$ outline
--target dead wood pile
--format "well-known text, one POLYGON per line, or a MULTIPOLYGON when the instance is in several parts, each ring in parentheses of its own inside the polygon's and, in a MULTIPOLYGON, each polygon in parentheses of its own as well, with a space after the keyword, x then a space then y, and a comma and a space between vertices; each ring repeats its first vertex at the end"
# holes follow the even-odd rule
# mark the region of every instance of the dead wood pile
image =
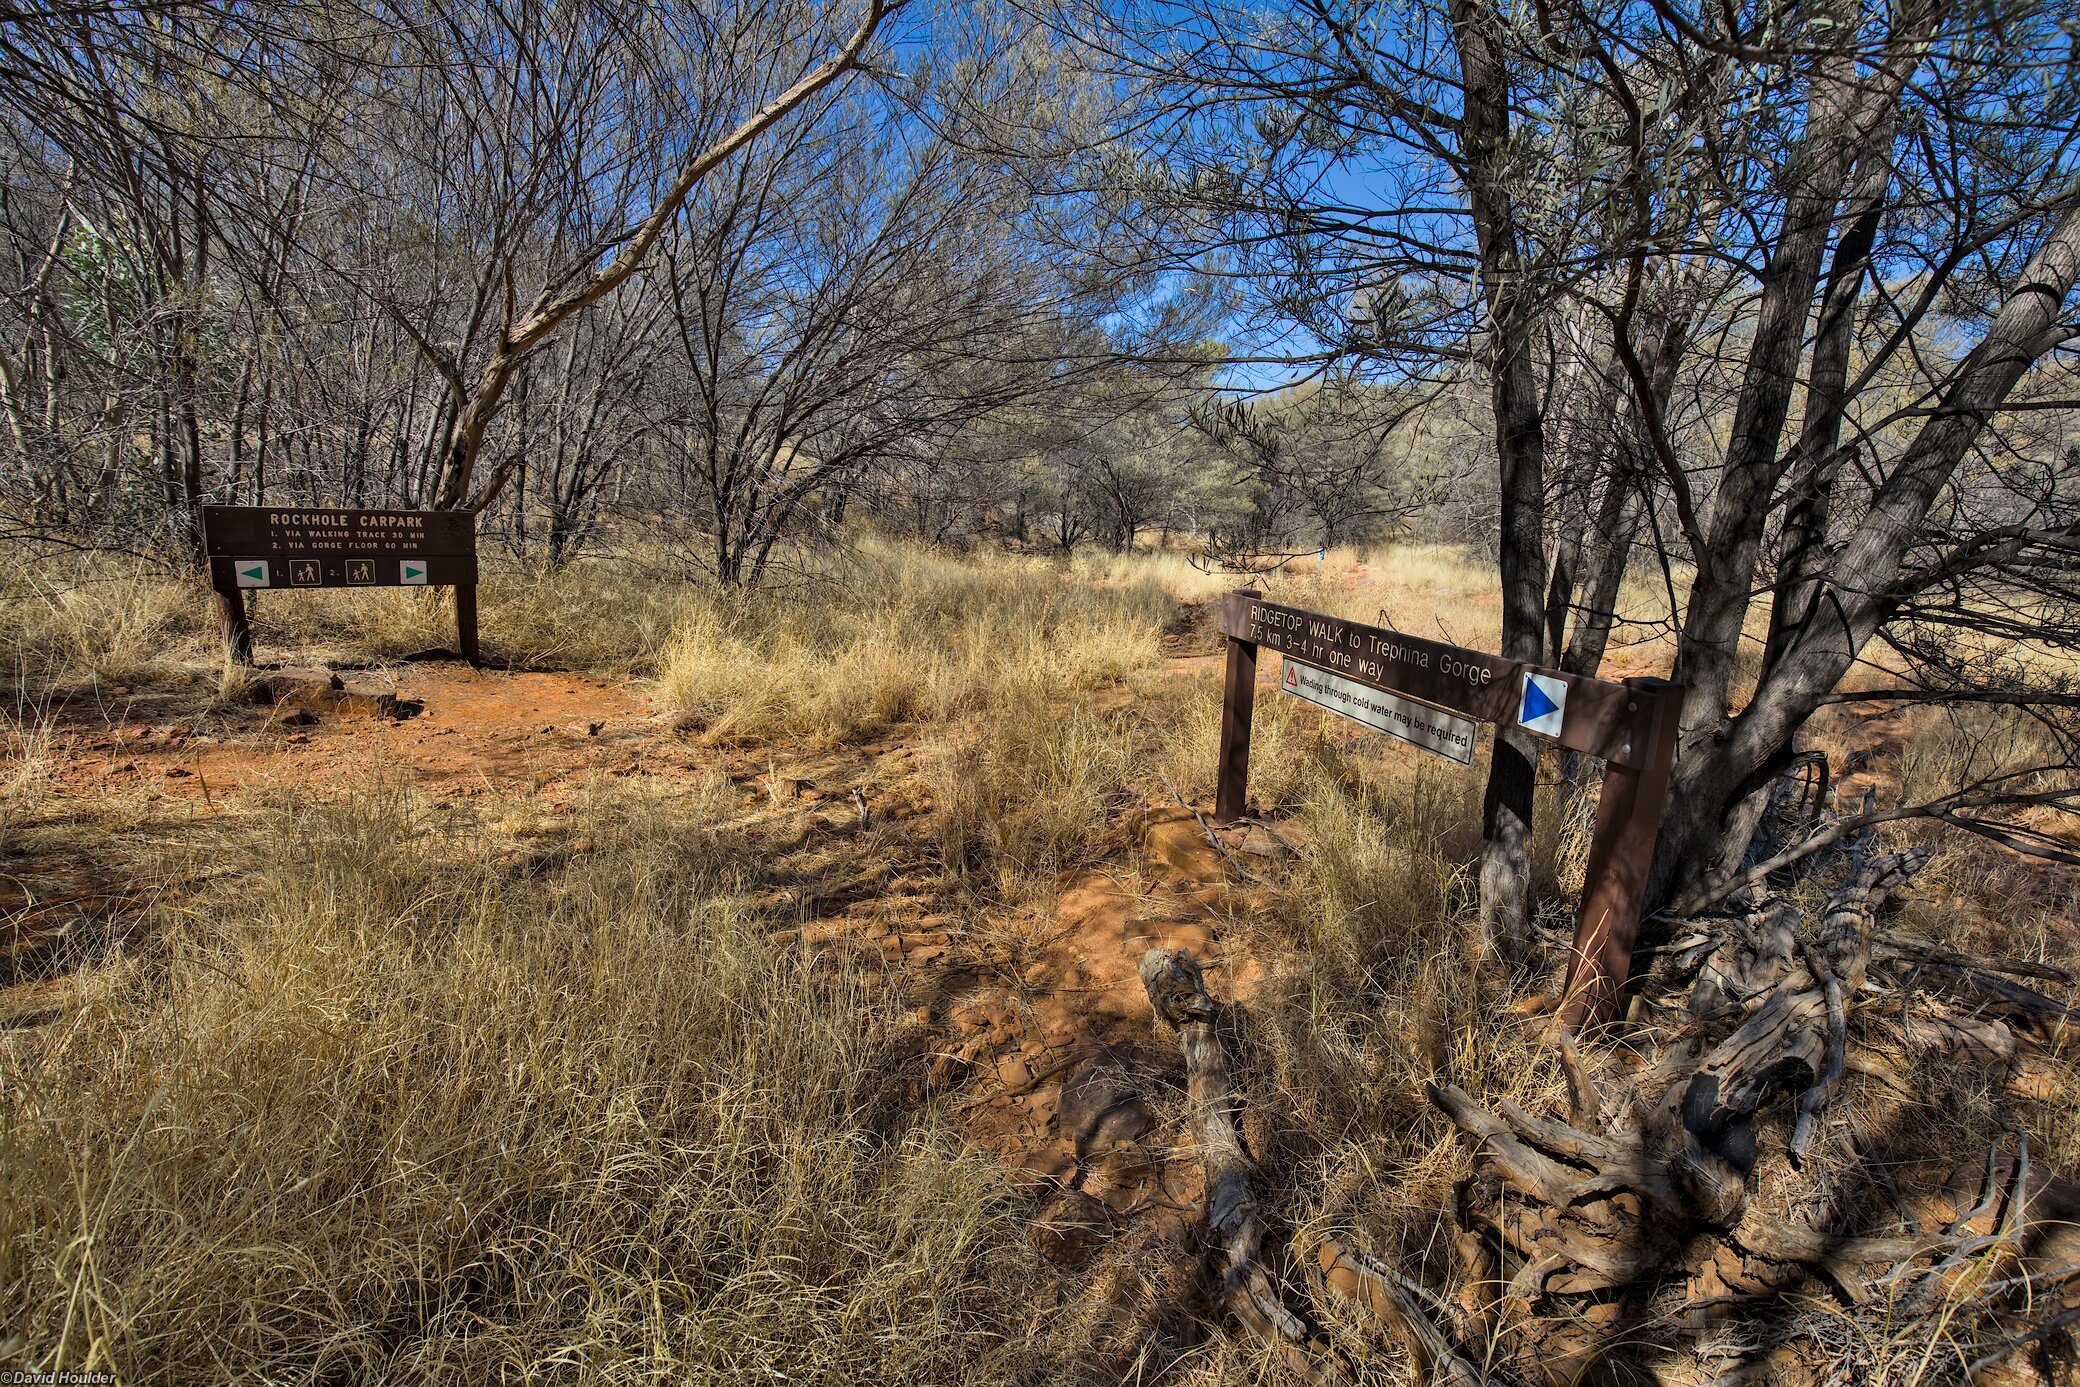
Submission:
POLYGON ((1204 1161, 1217 1301, 1306 1379, 1331 1383, 1362 1377, 1363 1350, 1329 1341, 1319 1324, 1369 1322, 1401 1343, 1424 1372, 1461 1387, 1479 1383, 2080 1382, 2073 1335, 2080 1313, 2080 1188, 2034 1163, 2026 1133, 2011 1126, 1969 1161, 1942 1163, 1887 1154, 1918 1145, 1871 1123, 1933 1121, 1913 1088, 1931 1065, 1971 1065, 2017 1096, 2042 1096, 2063 1083, 2053 1052, 2080 1016, 2039 987, 2069 980, 2048 965, 1959 954, 1888 928, 1884 905, 1927 861, 1924 850, 1871 856, 1863 842, 1803 860, 1800 883, 1757 883, 1742 907, 1679 923, 1645 959, 1629 1021, 1578 1043, 1542 1017, 1527 1023, 1558 1055, 1570 1095, 1563 1110, 1539 1114, 1433 1082, 1425 1093, 1469 1148, 1474 1166, 1443 1221, 1456 1270, 1433 1288, 1343 1240, 1292 1249, 1316 1304, 1293 1311, 1266 1272, 1268 1238, 1232 1113, 1236 1098, 1213 1025, 1214 1006, 1188 954, 1152 952, 1141 968, 1154 1008, 1181 1036, 1204 1161), (1900 1098, 1892 1105, 1837 1102, 1851 1086, 1900 1098))

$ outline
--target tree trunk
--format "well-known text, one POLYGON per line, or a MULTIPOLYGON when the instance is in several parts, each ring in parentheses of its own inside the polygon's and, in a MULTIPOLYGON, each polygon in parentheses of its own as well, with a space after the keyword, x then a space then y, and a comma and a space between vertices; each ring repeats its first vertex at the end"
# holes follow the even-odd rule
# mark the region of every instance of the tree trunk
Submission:
POLYGON ((1865 645, 1921 585, 1941 580, 1942 566, 1909 575, 1905 562, 1944 486, 2031 364, 2066 338, 2056 319, 2080 276, 2080 194, 2068 194, 2073 200, 2048 235, 1982 338, 1959 366, 1932 414, 1881 485, 1859 525, 1821 576, 1812 619, 1801 624, 1739 715, 1720 718, 1685 744, 1672 783, 1649 900, 1658 903, 1671 887, 1686 893, 1736 870, 1748 843, 1738 830, 1751 818, 1742 802, 1765 784, 1768 768, 1786 756, 1795 735, 1847 673, 1865 645))
POLYGON ((495 349, 471 388, 463 392, 455 362, 440 363, 462 400, 446 436, 434 505, 435 509, 484 508, 506 480, 503 474, 472 495, 475 467, 487 429, 504 407, 506 390, 528 356, 549 342, 572 315, 602 300, 638 270, 692 191, 707 175, 781 119, 856 66, 883 19, 906 0, 869 0, 867 14, 840 50, 751 115, 719 141, 687 160, 649 214, 630 232, 621 249, 603 265, 553 293, 546 289, 516 322, 513 317, 511 265, 506 266, 506 315, 495 349))
MULTIPOLYGON (((1452 22, 1465 91, 1461 138, 1492 339, 1491 389, 1500 484, 1501 653, 1510 659, 1544 662, 1543 428, 1527 310, 1521 300, 1523 271, 1514 216, 1501 166, 1509 136, 1509 79, 1492 29, 1499 21, 1483 0, 1454 0, 1452 22)), ((1530 847, 1539 740, 1516 727, 1497 726, 1484 798, 1479 918, 1485 945, 1513 963, 1529 963, 1536 952, 1529 919, 1530 847)))
POLYGON ((1848 207, 1855 219, 1835 250, 1823 295, 1806 393, 1806 413, 1793 459, 1804 469, 1786 513, 1780 545, 1781 550, 1763 666, 1765 674, 1812 615, 1829 530, 1831 491, 1845 455, 1839 441, 1846 414, 1848 378, 1854 336, 1855 310, 1879 225, 1882 199, 1891 179, 1891 121, 1887 122, 1861 163, 1848 207))

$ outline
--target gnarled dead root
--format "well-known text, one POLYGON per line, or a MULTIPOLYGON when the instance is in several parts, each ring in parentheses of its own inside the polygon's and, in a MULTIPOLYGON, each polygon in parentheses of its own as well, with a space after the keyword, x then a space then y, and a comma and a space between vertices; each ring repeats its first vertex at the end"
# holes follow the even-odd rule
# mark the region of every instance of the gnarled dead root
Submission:
MULTIPOLYGON (((1922 850, 1871 856, 1855 843, 1820 912, 1766 895, 1748 912, 1696 921, 1657 951, 1640 989, 1647 1022, 1617 1049, 1584 1045, 1543 1021, 1567 1083, 1567 1111, 1537 1115, 1504 1098, 1488 1103, 1450 1083, 1428 1083, 1425 1095, 1470 1148, 1474 1163, 1449 1212, 1461 1272, 1455 1302, 1353 1245, 1324 1237, 1293 1251, 1325 1321, 1369 1326, 1400 1343, 1423 1374, 1454 1386, 1611 1381, 1685 1383, 1871 1381, 2080 1382, 2072 1360, 2080 1300, 2080 1187, 2032 1164, 2027 1139, 2015 1131, 1963 1166, 1885 1157, 1836 1106, 1842 1091, 1872 1092, 1871 1079, 1907 1089, 1930 1062, 1979 1065, 2023 1094, 2060 1082, 2045 1052, 2080 1016, 2025 982, 2066 980, 2048 965, 1961 955, 1889 932, 1880 919, 1885 900, 1927 862, 1922 850)), ((1262 1223, 1203 978, 1187 953, 1155 950, 1141 964, 1151 1003, 1183 1044, 1202 1156, 1220 1304, 1311 1382, 1342 1382, 1366 1355, 1343 1351, 1288 1306, 1264 1268, 1262 1223)))
MULTIPOLYGON (((1903 1348, 1944 1338, 1949 1359, 1976 1344, 1976 1362, 1935 1370, 1933 1379, 2061 1380, 2045 1354, 2080 1301, 2071 1280, 2080 1267, 2080 1188, 2029 1167, 2026 1139, 1996 1145, 1973 1170, 1856 1161, 1818 1174, 1805 1170, 1845 1073, 1908 1074, 1920 1053, 2006 1068, 2025 1080, 2024 1056, 2070 1020, 2063 1005, 2011 979, 2016 967, 1947 953, 1885 934, 1878 920, 1884 900, 1927 861, 1920 851, 1865 858, 1857 852, 1811 933, 1795 906, 1772 900, 1745 917, 1708 920, 1660 953, 1643 991, 1673 1016, 1657 1057, 1592 1106, 1558 1117, 1534 1117, 1505 1100, 1486 1107, 1452 1085, 1429 1085, 1428 1096, 1474 1150, 1475 1172, 1459 1200, 1459 1222, 1486 1247, 1491 1341, 1509 1346, 1507 1368, 1528 1381, 1572 1382, 1650 1322, 1679 1323, 1696 1339, 1696 1353, 1633 1354, 1635 1367, 1668 1381, 1798 1380, 1809 1376, 1779 1353, 1791 1336, 1757 1337, 1743 1318, 1756 1305, 1790 1297, 1809 1307, 1788 1317, 1813 1335, 1816 1314, 1847 1324, 1865 1310, 1903 1348), (1777 1189, 1765 1198, 1757 1184, 1758 1126, 1781 1104, 1791 1122, 1777 1189), (1887 1191, 1874 1211, 1848 1195, 1856 1183, 1887 1191)), ((1883 1368, 1867 1342, 1834 1365, 1856 1381, 1883 1368)))

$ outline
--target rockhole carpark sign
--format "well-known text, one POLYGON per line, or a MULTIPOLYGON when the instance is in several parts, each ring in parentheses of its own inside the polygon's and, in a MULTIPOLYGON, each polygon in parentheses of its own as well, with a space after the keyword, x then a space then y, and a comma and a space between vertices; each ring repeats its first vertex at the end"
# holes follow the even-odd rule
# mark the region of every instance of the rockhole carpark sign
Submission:
POLYGON ((1225 596, 1220 627, 1228 640, 1215 819, 1226 824, 1244 816, 1257 655, 1260 646, 1283 654, 1282 690, 1463 765, 1471 765, 1475 729, 1482 723, 1517 727, 1606 762, 1562 1002, 1562 1016, 1571 1027, 1599 1023, 1615 1016, 1629 972, 1647 878, 1674 759, 1683 689, 1664 680, 1635 678, 1622 683, 1586 678, 1264 600, 1260 592, 1245 589, 1225 596))
POLYGON ((260 590, 330 587, 443 586, 454 587, 459 651, 473 665, 478 659, 476 589, 478 578, 474 517, 472 512, 207 506, 202 508, 204 548, 223 620, 227 647, 236 661, 252 662, 252 639, 246 606, 247 594, 260 590))

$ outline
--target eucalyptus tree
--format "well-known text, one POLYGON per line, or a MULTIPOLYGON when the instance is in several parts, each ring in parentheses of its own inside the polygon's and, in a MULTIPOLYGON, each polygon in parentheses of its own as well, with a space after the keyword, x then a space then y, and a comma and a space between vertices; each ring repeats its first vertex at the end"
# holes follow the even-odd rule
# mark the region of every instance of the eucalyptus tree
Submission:
POLYGON ((1361 380, 1345 369, 1265 396, 1228 395, 1205 398, 1191 413, 1195 431, 1229 458, 1248 504, 1207 527, 1208 556, 1237 568, 1348 543, 1373 542, 1396 534, 1447 490, 1448 476, 1415 464, 1402 445, 1408 420, 1432 405, 1427 392, 1403 390, 1361 380))
MULTIPOLYGON (((1082 16, 1096 52, 1146 83, 1140 185, 1197 212, 1204 239, 1233 255, 1265 318, 1300 323, 1328 353, 1389 377, 1480 380, 1491 404, 1505 655, 1592 667, 1635 538, 1662 556, 1686 700, 1672 806, 1658 854, 1657 895, 1722 876, 1743 858, 1764 796, 1806 722, 1877 649, 1906 671, 1899 699, 1995 698, 2030 710, 2058 749, 2044 766, 1929 807, 1945 815, 2058 792, 2036 772, 2070 763, 2072 694, 2025 652, 1975 668, 1962 651, 1983 638, 2062 647, 2080 632, 2070 575, 2076 535, 2070 372, 2080 225, 2073 38, 2056 6, 2027 0, 1970 8, 1933 0, 1723 6, 1651 0, 1611 7, 1459 0, 1409 6, 1317 0, 1279 10, 1196 1, 1082 16), (1751 615, 1769 626, 1757 685, 1744 688, 1751 615)), ((1489 776, 1482 905, 1498 944, 1521 937, 1534 741, 1503 731, 1489 776)), ((1981 817, 1968 825, 2014 841, 2029 831, 1981 817)))

